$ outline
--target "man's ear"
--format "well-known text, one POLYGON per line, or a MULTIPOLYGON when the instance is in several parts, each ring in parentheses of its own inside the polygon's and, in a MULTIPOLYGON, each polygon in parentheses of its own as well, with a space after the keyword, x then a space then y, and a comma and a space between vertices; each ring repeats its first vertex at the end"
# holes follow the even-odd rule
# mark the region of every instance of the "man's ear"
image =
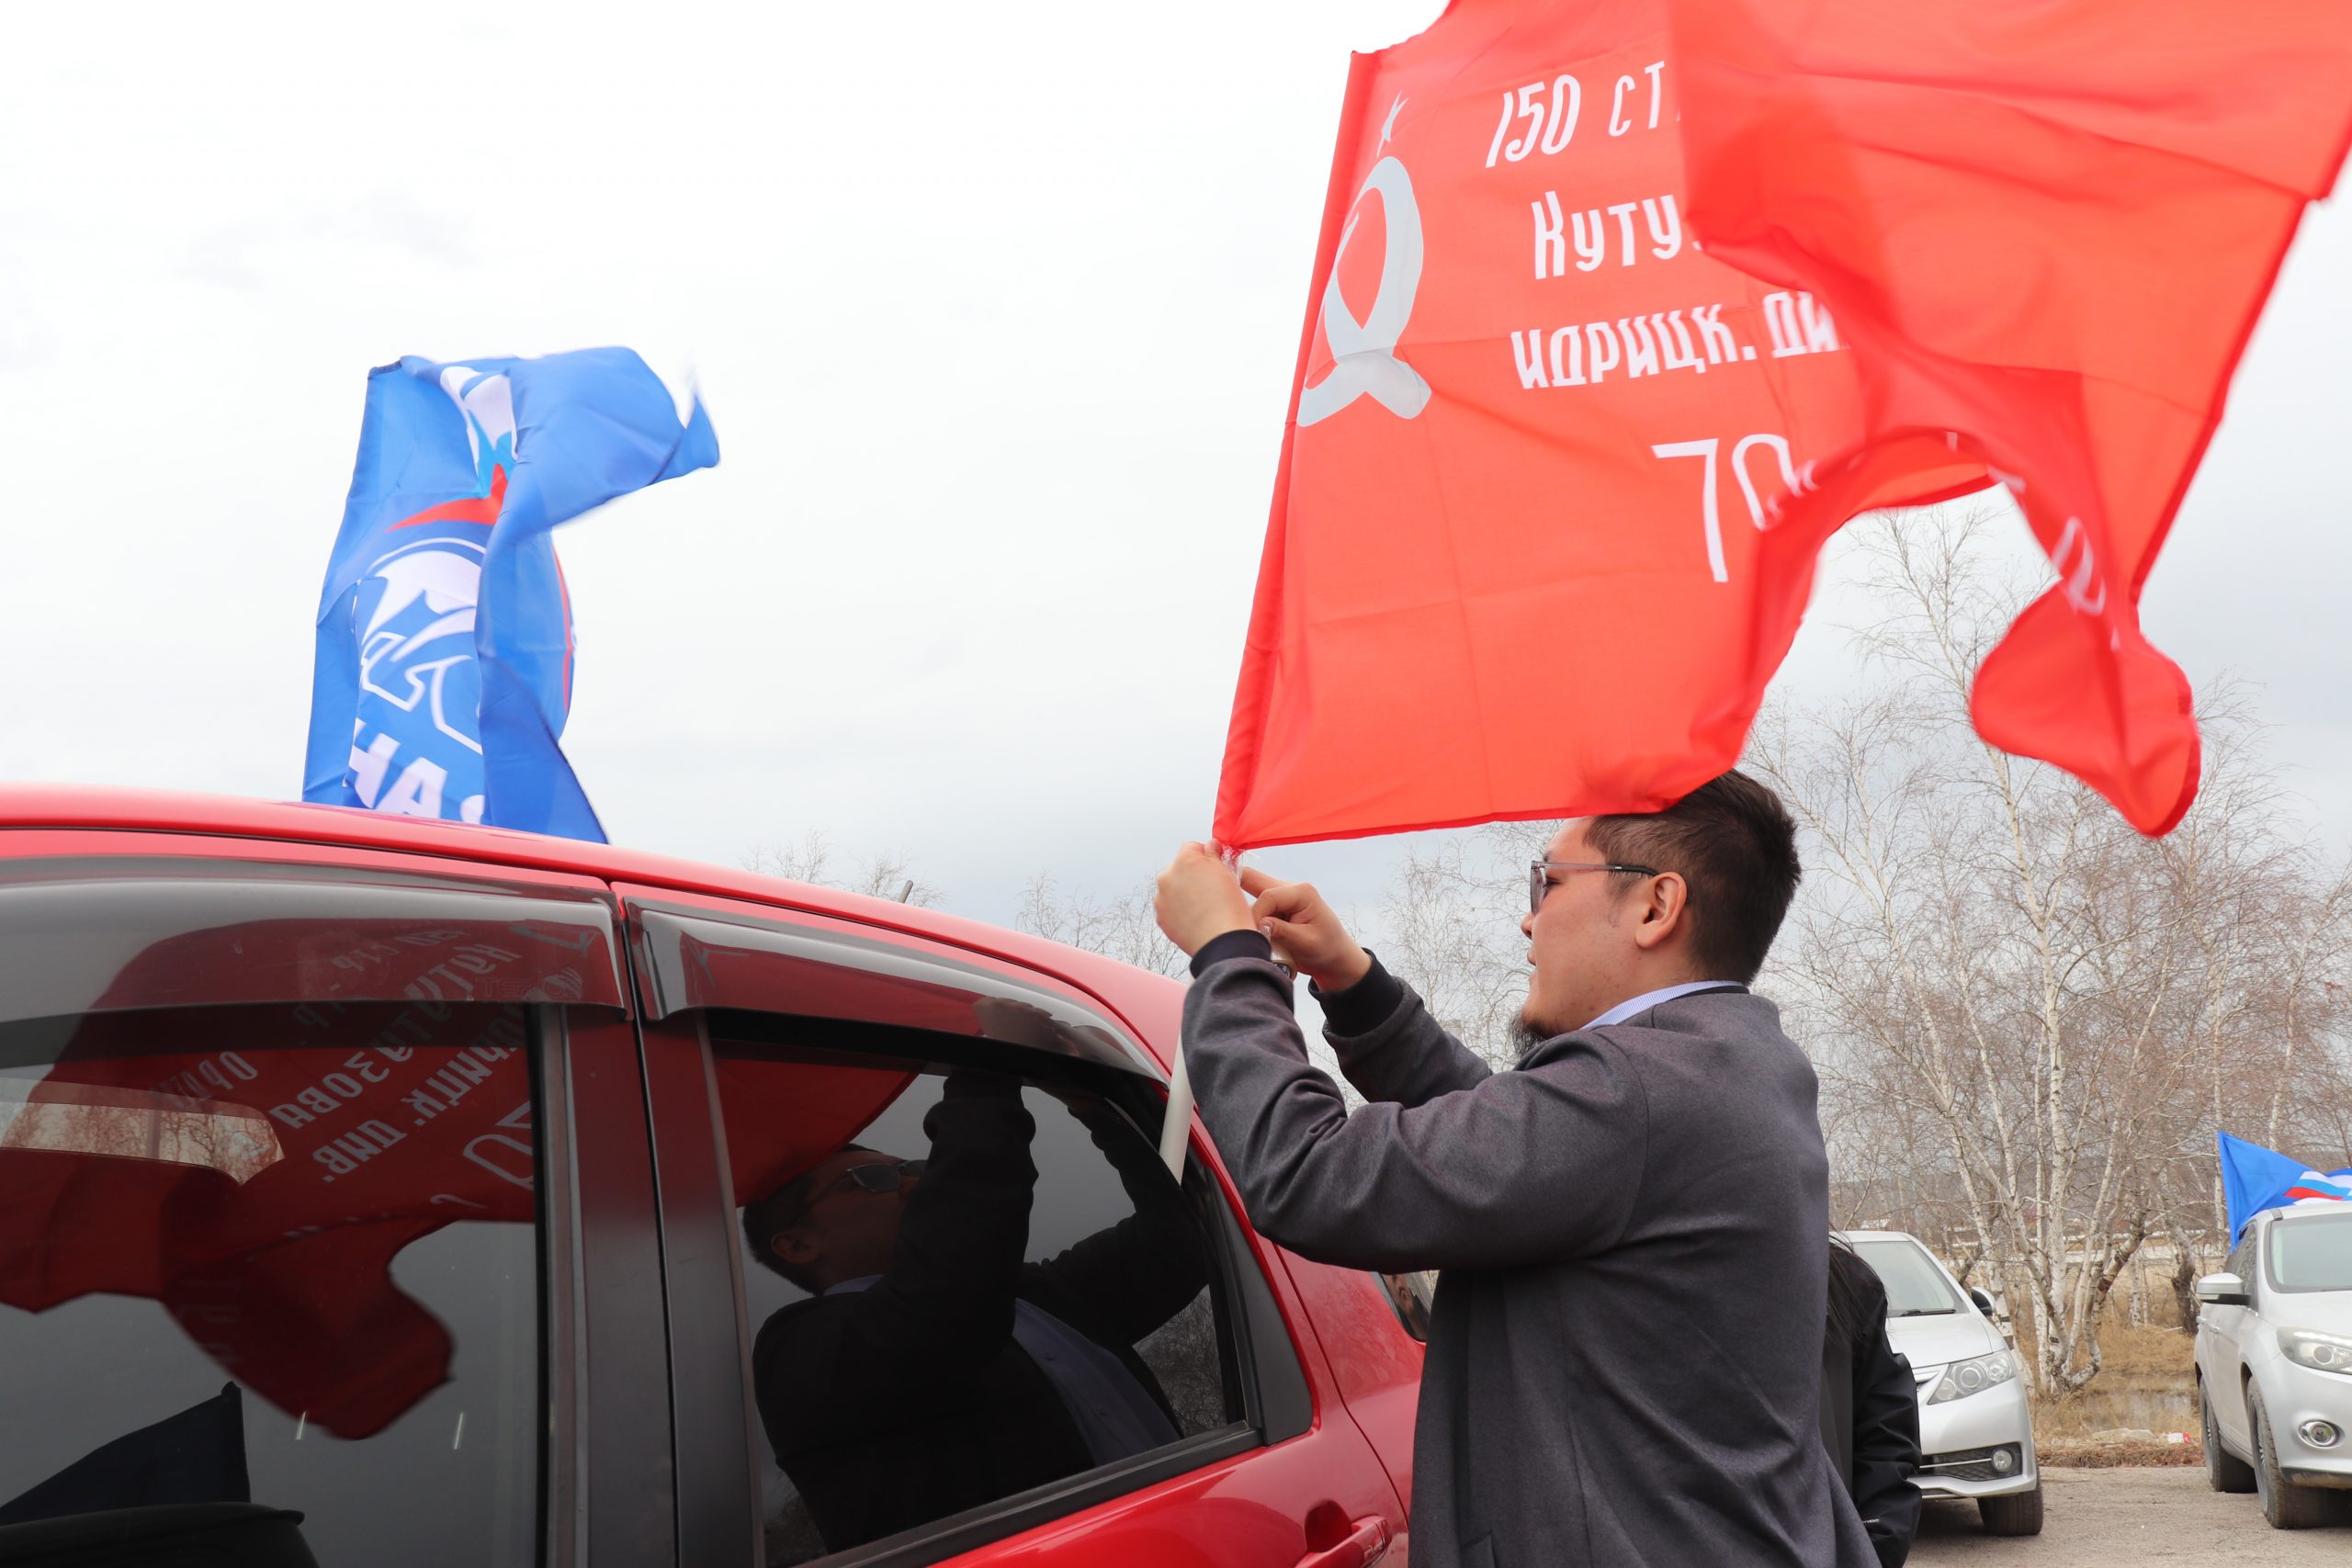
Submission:
POLYGON ((779 1258, 797 1267, 805 1267, 816 1260, 820 1251, 813 1238, 797 1230, 788 1230, 775 1234, 771 1239, 771 1248, 779 1258))
POLYGON ((1688 927, 1687 903, 1688 892, 1686 881, 1677 873, 1664 872, 1649 880, 1645 902, 1632 933, 1637 946, 1646 951, 1657 951, 1688 927))

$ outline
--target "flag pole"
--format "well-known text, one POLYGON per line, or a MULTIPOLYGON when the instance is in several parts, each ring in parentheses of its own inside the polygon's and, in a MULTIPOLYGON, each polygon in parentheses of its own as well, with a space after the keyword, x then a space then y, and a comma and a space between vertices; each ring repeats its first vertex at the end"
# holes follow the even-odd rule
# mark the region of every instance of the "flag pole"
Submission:
POLYGON ((1172 1177, 1182 1184, 1189 1129, 1195 1104, 1181 1038, 1180 1038, 1169 1085, 1168 1101, 1160 1138, 1159 1156, 1172 1177))

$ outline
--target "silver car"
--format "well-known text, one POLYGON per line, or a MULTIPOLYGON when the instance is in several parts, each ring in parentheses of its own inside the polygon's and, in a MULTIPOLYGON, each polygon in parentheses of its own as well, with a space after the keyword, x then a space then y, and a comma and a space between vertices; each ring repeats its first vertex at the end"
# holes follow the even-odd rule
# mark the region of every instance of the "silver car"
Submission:
POLYGON ((2038 1535, 2042 1528, 2044 1509, 2026 1388, 2018 1356, 1993 1320, 1993 1303, 1980 1292, 1966 1293, 1928 1249, 1906 1232, 1855 1231, 1841 1233, 1858 1254, 1872 1266, 1887 1288, 1891 1347, 1913 1365, 1919 1406, 1923 1463, 1916 1481, 1925 1497, 1974 1500, 1988 1535, 2038 1535))
POLYGON ((2274 1528, 2297 1529, 2325 1522, 2334 1503, 2352 1512, 2352 1494, 2331 1498, 2330 1489, 2352 1489, 2352 1210, 2331 1206, 2269 1212, 2255 1218, 2221 1271, 2202 1277, 2195 1288, 2200 1305, 2196 1338, 2196 1362, 2209 1480, 2218 1492, 2258 1492, 2265 1517, 2274 1528))

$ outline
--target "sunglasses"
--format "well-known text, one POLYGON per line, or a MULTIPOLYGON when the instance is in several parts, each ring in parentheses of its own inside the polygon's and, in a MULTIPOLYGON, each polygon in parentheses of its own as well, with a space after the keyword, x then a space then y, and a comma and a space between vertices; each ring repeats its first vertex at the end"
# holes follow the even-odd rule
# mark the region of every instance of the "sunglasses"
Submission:
POLYGON ((1546 895, 1553 884, 1548 873, 1587 871, 1647 875, 1661 874, 1656 869, 1645 865, 1607 863, 1567 863, 1539 860, 1531 863, 1530 884, 1530 914, 1539 914, 1546 895))
POLYGON ((928 1168, 928 1159, 899 1160, 883 1159, 865 1163, 846 1168, 813 1193, 807 1203, 790 1218, 775 1227, 779 1231, 788 1229, 804 1218, 820 1201, 834 1193, 853 1188, 869 1194, 879 1195, 899 1190, 906 1179, 921 1180, 928 1168))

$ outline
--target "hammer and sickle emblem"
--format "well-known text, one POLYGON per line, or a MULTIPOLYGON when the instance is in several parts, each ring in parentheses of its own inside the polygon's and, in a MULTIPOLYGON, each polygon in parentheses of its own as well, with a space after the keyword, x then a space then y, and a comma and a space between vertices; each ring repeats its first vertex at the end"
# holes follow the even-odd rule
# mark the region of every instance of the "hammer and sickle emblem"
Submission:
POLYGON ((1383 197, 1387 233, 1377 293, 1365 320, 1359 323, 1349 308, 1339 287, 1339 265, 1356 229, 1358 215, 1351 211, 1335 256, 1322 299, 1322 322, 1336 362, 1320 383, 1301 388, 1296 420, 1300 427, 1317 423, 1367 395, 1401 419, 1415 418, 1428 403, 1431 390, 1423 378, 1394 355, 1411 312, 1422 270, 1424 251, 1422 227, 1411 183, 1404 165, 1393 155, 1382 159, 1372 168, 1356 199, 1375 189, 1383 197))

